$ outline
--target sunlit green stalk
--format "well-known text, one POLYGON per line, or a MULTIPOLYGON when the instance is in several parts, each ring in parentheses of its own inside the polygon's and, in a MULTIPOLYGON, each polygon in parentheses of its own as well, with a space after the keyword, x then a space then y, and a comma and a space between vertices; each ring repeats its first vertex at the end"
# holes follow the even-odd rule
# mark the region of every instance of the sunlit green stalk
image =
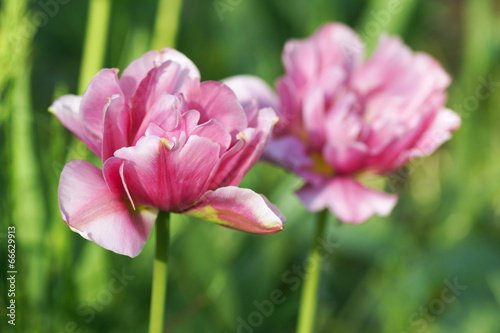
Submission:
POLYGON ((170 216, 168 212, 161 211, 156 220, 156 249, 154 262, 150 312, 150 320, 149 333, 162 333, 163 331, 165 302, 166 302, 167 283, 168 271, 168 262, 169 232, 170 216))
POLYGON ((89 82, 92 78, 103 66, 107 40, 111 4, 111 0, 89 0, 89 7, 86 32, 85 37, 82 62, 78 87, 79 94, 83 94, 89 82))
POLYGON ((179 18, 182 5, 182 0, 159 0, 158 5, 152 42, 151 47, 158 50, 164 47, 175 47, 179 22, 179 18))
POLYGON ((307 260, 310 264, 310 269, 307 270, 301 296, 297 329, 296 333, 310 333, 314 332, 314 328, 316 311, 318 290, 322 266, 321 243, 324 237, 325 231, 325 227, 328 215, 328 210, 324 210, 318 214, 318 218, 317 222, 316 231, 310 251, 307 260))

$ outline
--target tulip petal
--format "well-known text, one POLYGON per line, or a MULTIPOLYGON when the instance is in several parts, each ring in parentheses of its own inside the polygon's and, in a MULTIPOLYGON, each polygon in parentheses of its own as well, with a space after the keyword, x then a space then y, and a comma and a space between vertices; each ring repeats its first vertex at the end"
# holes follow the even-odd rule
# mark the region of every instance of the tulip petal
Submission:
POLYGON ((301 131, 302 120, 301 111, 301 103, 298 96, 298 91, 290 77, 285 76, 279 79, 276 84, 276 89, 280 98, 280 102, 281 110, 277 111, 280 119, 274 131, 276 135, 280 135, 283 133, 296 133, 301 131))
POLYGON ((123 178, 135 202, 147 206, 153 206, 165 211, 177 212, 184 209, 198 200, 206 191, 214 170, 219 160, 220 145, 213 142, 209 139, 191 135, 183 147, 181 142, 175 143, 166 139, 153 136, 147 136, 140 139, 136 146, 123 148, 115 152, 115 156, 123 160, 123 178))
POLYGON ((121 76, 119 80, 120 85, 127 100, 128 100, 134 95, 136 90, 140 83, 147 75, 150 70, 154 68, 155 64, 155 60, 158 56, 158 51, 153 50, 148 52, 142 56, 134 60, 126 67, 121 76))
POLYGON ((288 41, 285 45, 282 56, 282 60, 288 76, 292 77, 294 81, 299 89, 303 88, 306 84, 320 75, 321 69, 337 66, 349 73, 352 69, 360 63, 362 59, 364 51, 364 45, 359 36, 351 29, 343 24, 331 23, 323 26, 310 38, 299 40, 294 40, 288 41))
POLYGON ((211 119, 215 119, 222 123, 230 133, 233 138, 240 132, 247 128, 248 124, 245 112, 242 106, 239 102, 234 92, 226 85, 222 83, 213 81, 206 81, 201 83, 199 93, 197 94, 186 96, 186 101, 190 109, 200 110, 200 123, 203 123, 211 119))
POLYGON ((343 174, 353 173, 360 170, 364 165, 368 150, 364 143, 356 141, 348 144, 337 144, 327 143, 323 148, 323 155, 327 163, 332 166, 337 173, 345 173, 343 174))
POLYGON ((174 95, 184 93, 185 83, 191 83, 188 76, 189 71, 185 70, 177 63, 170 61, 162 63, 159 67, 154 67, 142 81, 137 88, 135 93, 131 100, 131 140, 138 139, 140 136, 139 130, 145 130, 149 124, 147 121, 147 114, 152 111, 154 104, 165 94, 174 95))
POLYGON ((200 74, 198 69, 194 63, 187 57, 182 53, 174 49, 170 48, 163 48, 160 52, 157 59, 158 63, 164 63, 168 61, 174 62, 180 65, 181 71, 190 77, 196 78, 200 78, 200 74))
POLYGON ((180 115, 183 105, 183 101, 176 96, 164 93, 156 100, 144 116, 132 142, 135 145, 140 138, 144 135, 150 124, 155 124, 163 129, 164 131, 169 132, 173 130, 178 126, 180 115))
POLYGON ((413 149, 410 150, 408 158, 420 157, 429 155, 445 142, 451 138, 451 132, 457 130, 461 124, 461 120, 460 116, 451 110, 447 109, 442 109, 438 114, 431 125, 418 141, 413 149))
POLYGON ((128 138, 129 124, 130 120, 127 105, 126 107, 124 96, 117 94, 110 98, 104 108, 104 127, 103 132, 102 155, 102 160, 105 161, 112 156, 115 151, 123 147, 128 146, 128 138))
POLYGON ((164 48, 159 52, 155 50, 150 51, 131 62, 123 72, 119 80, 124 94, 128 101, 135 93, 137 88, 141 82, 155 66, 158 67, 162 64, 168 61, 174 62, 178 64, 183 72, 192 77, 200 77, 199 71, 192 61, 178 51, 170 48, 164 48))
POLYGON ((297 192, 298 195, 309 211, 319 211, 326 208, 330 209, 334 215, 344 222, 358 224, 365 221, 375 214, 383 216, 388 216, 397 202, 397 195, 389 194, 365 187, 355 180, 349 177, 335 177, 328 182, 318 186, 306 185, 297 192))
POLYGON ((272 90, 266 82, 257 77, 249 75, 241 75, 228 78, 222 81, 232 89, 236 95, 239 101, 246 111, 252 100, 257 100, 259 109, 262 108, 269 107, 273 108, 277 113, 279 109, 279 103, 277 95, 272 90))
POLYGON ((133 211, 120 195, 110 190, 103 178, 101 170, 86 161, 72 160, 64 168, 61 175, 58 192, 59 202, 62 218, 73 231, 77 232, 83 237, 105 248, 117 253, 134 257, 140 253, 148 237, 157 214, 157 210, 143 208, 133 211))
POLYGON ((124 164, 123 160, 115 157, 111 157, 104 162, 102 171, 104 179, 109 189, 114 193, 119 193, 121 198, 128 198, 131 205, 134 210, 136 209, 136 205, 124 180, 123 172, 124 164))
POLYGON ((87 145, 92 152, 99 156, 101 156, 102 137, 99 136, 89 131, 81 117, 80 108, 82 97, 73 95, 66 95, 59 98, 49 107, 49 111, 53 113, 64 126, 87 145))
POLYGON ((109 99, 114 95, 123 95, 123 94, 119 85, 117 76, 118 70, 116 69, 103 69, 97 73, 91 81, 82 97, 81 107, 81 117, 88 129, 102 140, 103 130, 104 109, 109 99))
POLYGON ((286 220, 281 212, 263 196, 256 193, 251 190, 231 186, 220 188, 214 191, 209 191, 192 207, 183 214, 185 214, 204 219, 221 225, 230 228, 251 233, 266 234, 274 233, 283 229, 283 224, 286 220))
POLYGON ((272 130, 277 121, 276 113, 270 108, 260 109, 258 115, 256 128, 249 128, 238 134, 236 143, 222 156, 219 167, 213 179, 209 188, 213 189, 230 185, 237 186, 244 176, 248 171, 258 160, 261 156, 264 150, 266 144, 272 134, 272 130))
POLYGON ((307 148, 303 141, 295 136, 288 135, 283 137, 275 138, 269 141, 265 148, 263 155, 263 160, 271 162, 297 173, 301 170, 309 168, 313 166, 313 162, 307 153, 307 148))
POLYGON ((196 126, 193 130, 191 134, 196 135, 201 137, 205 137, 215 142, 220 144, 221 148, 221 153, 225 152, 231 144, 231 137, 229 133, 225 127, 221 123, 215 119, 212 119, 207 122, 203 124, 196 126))
POLYGON ((308 139, 313 150, 319 150, 323 144, 325 139, 325 98, 322 91, 315 89, 310 89, 305 95, 304 100, 302 118, 304 127, 307 132, 308 139))

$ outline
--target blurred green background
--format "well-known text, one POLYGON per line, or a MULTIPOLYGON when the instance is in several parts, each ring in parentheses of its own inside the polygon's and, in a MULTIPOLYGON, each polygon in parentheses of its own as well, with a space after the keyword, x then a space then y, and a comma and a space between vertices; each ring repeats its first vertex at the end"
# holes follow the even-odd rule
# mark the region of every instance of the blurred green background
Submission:
MULTIPOLYGON (((203 80, 219 80, 228 76, 246 73, 261 76, 271 84, 283 73, 280 56, 285 40, 306 37, 326 21, 341 21, 356 29, 372 48, 382 30, 401 35, 412 49, 427 52, 436 57, 453 77, 448 106, 462 115, 463 127, 438 152, 399 171, 391 177, 400 199, 390 218, 374 218, 358 226, 329 222, 329 242, 336 243, 323 266, 316 332, 500 332, 500 60, 500 0, 377 0, 367 1, 297 0, 186 0, 182 5, 177 47, 198 65, 203 80), (396 2, 399 13, 387 12, 396 2)), ((65 162, 75 158, 92 160, 92 154, 46 110, 53 100, 64 93, 77 93, 90 78, 80 76, 89 2, 78 0, 0 0, 0 20, 0 312, 2 332, 147 332, 154 238, 150 238, 143 252, 135 260, 109 252, 71 232, 61 219, 57 202, 58 179, 65 162), (16 225, 16 326, 7 325, 7 225, 16 225)), ((313 234, 314 216, 308 214, 293 193, 301 180, 271 165, 259 164, 248 174, 241 185, 263 193, 283 211, 289 221, 281 233, 266 236, 247 234, 179 216, 174 217, 166 318, 166 332, 294 332, 305 259, 313 234), (269 305, 274 290, 284 293, 278 304, 269 305)), ((108 9, 104 0, 96 10, 104 17, 109 8, 109 20, 91 25, 90 52, 104 44, 104 59, 95 58, 93 65, 122 68, 150 48, 158 6, 156 1, 115 0, 108 9)), ((171 22, 166 15, 160 22, 171 22)))

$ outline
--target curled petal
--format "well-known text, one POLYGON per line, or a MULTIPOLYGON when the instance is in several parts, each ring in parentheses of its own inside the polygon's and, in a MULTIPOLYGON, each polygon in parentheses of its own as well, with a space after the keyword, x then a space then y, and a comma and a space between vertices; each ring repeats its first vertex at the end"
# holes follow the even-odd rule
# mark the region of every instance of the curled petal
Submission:
POLYGON ((442 109, 438 114, 431 125, 416 143, 414 147, 410 150, 400 163, 404 163, 411 158, 420 157, 429 155, 435 151, 438 147, 451 138, 451 132, 457 130, 461 124, 461 119, 458 114, 448 109, 442 109))
POLYGON ((158 99, 157 99, 146 113, 135 135, 133 142, 135 144, 144 135, 150 124, 155 124, 163 129, 164 131, 169 132, 175 129, 179 124, 180 116, 183 105, 183 101, 177 96, 165 93, 160 95, 158 99))
POLYGON ((152 50, 142 56, 134 60, 126 67, 121 76, 119 80, 120 85, 127 100, 131 98, 134 94, 141 81, 145 78, 150 70, 154 68, 155 60, 158 56, 158 51, 152 50))
POLYGON ((118 70, 116 69, 103 69, 97 73, 91 81, 82 97, 81 107, 80 107, 82 119, 89 130, 90 131, 102 139, 103 131, 104 108, 108 102, 108 99, 115 95, 123 95, 123 94, 119 85, 117 76, 118 70))
POLYGON ((184 70, 179 64, 171 61, 163 62, 159 67, 154 67, 140 83, 135 92, 131 100, 131 130, 130 134, 132 140, 140 137, 139 130, 145 130, 150 123, 143 124, 148 117, 148 113, 152 111, 154 104, 166 94, 173 95, 184 93, 185 83, 190 82, 189 71, 184 70))
POLYGON ((80 111, 80 108, 82 97, 73 95, 66 95, 59 98, 49 107, 49 111, 53 113, 63 125, 87 145, 92 152, 99 156, 101 156, 102 137, 89 131, 82 119, 80 111))
POLYGON ((210 189, 232 185, 236 186, 253 165, 256 163, 263 153, 265 146, 271 135, 273 127, 276 123, 277 119, 275 112, 270 108, 266 108, 259 111, 256 128, 249 128, 238 134, 238 140, 222 157, 217 171, 211 182, 210 189))
POLYGON ((134 257, 139 254, 148 237, 157 214, 155 209, 140 208, 134 211, 120 195, 109 188, 104 180, 101 170, 86 161, 72 160, 64 168, 61 175, 58 192, 60 210, 63 219, 73 231, 107 249, 117 253, 134 257))
POLYGON ((214 191, 209 191, 192 207, 187 210, 185 214, 208 220, 226 227, 251 233, 266 234, 274 233, 283 229, 283 224, 286 220, 281 212, 263 196, 256 193, 250 190, 231 186, 220 188, 214 191))
POLYGON ((199 110, 201 115, 200 122, 203 123, 211 119, 215 119, 224 125, 233 138, 240 132, 247 128, 248 124, 245 112, 242 106, 239 102, 234 92, 226 85, 222 83, 213 81, 201 82, 199 93, 186 96, 186 100, 189 108, 199 110))
POLYGON ((112 156, 115 151, 123 147, 128 146, 128 134, 130 121, 128 109, 124 98, 121 94, 116 94, 110 98, 104 108, 104 124, 102 150, 102 160, 105 161, 112 156))
POLYGON ((334 215, 344 222, 358 224, 365 221, 375 214, 383 216, 388 216, 397 202, 397 196, 365 187, 355 180, 349 177, 335 177, 329 181, 320 185, 306 185, 297 192, 298 195, 309 211, 319 211, 328 207, 334 215))
POLYGON ((194 63, 187 57, 182 53, 174 49, 170 48, 163 48, 160 52, 158 56, 156 61, 161 64, 165 62, 170 61, 174 62, 180 65, 181 71, 190 77, 194 77, 199 78, 200 74, 198 69, 194 63))
POLYGON ((231 143, 231 137, 229 133, 225 127, 218 121, 214 119, 212 119, 207 122, 203 124, 196 126, 193 130, 191 134, 196 135, 201 137, 205 137, 215 142, 220 144, 221 148, 221 154, 227 150, 231 143))
POLYGON ((174 62, 179 65, 182 72, 192 77, 200 77, 199 71, 192 61, 188 59, 185 55, 173 49, 165 48, 159 52, 155 50, 150 51, 131 62, 123 72, 120 78, 120 85, 127 99, 130 99, 135 93, 137 88, 142 81, 154 67, 158 67, 162 64, 168 61, 174 62))

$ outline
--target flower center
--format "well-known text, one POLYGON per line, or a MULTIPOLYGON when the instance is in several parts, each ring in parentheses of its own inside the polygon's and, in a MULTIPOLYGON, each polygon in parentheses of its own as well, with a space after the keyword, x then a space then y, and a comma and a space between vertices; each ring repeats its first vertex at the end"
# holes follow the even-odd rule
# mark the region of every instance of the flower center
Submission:
POLYGON ((325 161, 321 154, 317 153, 313 153, 310 155, 314 163, 314 164, 311 170, 316 173, 323 174, 323 175, 332 176, 335 174, 335 170, 325 161))

